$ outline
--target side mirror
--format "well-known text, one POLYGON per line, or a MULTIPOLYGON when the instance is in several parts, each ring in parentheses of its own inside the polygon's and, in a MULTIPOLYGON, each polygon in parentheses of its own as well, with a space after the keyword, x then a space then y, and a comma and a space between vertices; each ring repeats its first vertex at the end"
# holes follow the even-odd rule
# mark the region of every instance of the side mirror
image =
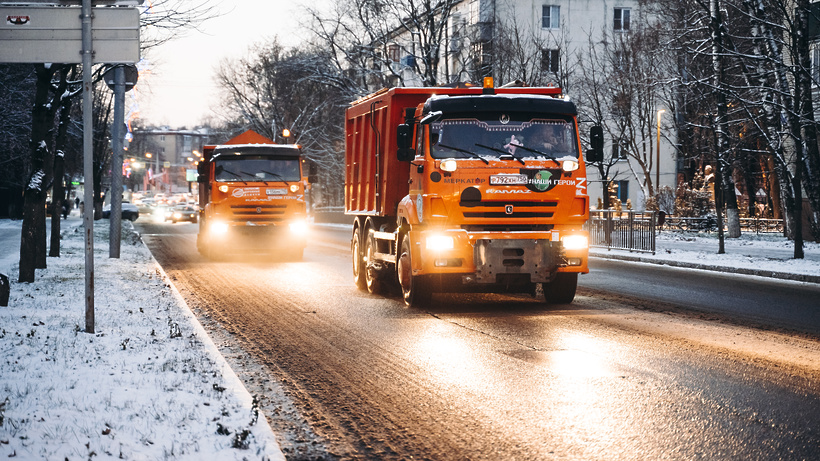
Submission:
POLYGON ((590 128, 590 147, 586 154, 586 162, 599 162, 603 161, 603 131, 602 126, 596 125, 590 128))
POLYGON ((412 148, 413 144, 413 129, 412 125, 406 124, 400 124, 397 128, 396 137, 398 149, 397 152, 397 157, 399 161, 408 162, 412 161, 415 156, 415 150, 412 148))
POLYGON ((197 166, 197 173, 198 171, 197 181, 198 183, 202 183, 207 182, 207 167, 208 163, 206 162, 200 162, 197 166))

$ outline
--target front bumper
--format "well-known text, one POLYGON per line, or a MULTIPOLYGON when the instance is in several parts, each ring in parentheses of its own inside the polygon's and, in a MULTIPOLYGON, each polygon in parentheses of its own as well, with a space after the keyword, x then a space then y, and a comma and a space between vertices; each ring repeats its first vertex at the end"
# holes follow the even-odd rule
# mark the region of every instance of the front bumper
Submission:
POLYGON ((460 274, 463 283, 496 284, 511 280, 517 280, 529 283, 546 283, 551 281, 558 272, 588 273, 588 246, 578 244, 588 242, 587 232, 575 230, 555 230, 548 232, 527 232, 469 233, 461 229, 441 231, 427 230, 414 233, 411 230, 414 275, 449 274, 460 274), (440 243, 443 239, 448 245, 428 245, 428 242, 440 243), (565 247, 564 241, 570 243, 572 247, 565 247), (452 247, 448 244, 452 238, 452 247))

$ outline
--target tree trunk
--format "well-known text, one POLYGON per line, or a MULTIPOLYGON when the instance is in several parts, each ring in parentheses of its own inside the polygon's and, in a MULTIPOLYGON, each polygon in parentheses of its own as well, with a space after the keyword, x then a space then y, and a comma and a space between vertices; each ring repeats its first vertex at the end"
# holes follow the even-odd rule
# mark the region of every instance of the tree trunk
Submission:
POLYGON ((65 147, 67 143, 67 134, 72 104, 72 99, 62 97, 67 87, 67 75, 68 69, 62 69, 60 85, 57 90, 57 96, 60 100, 60 119, 55 144, 55 151, 53 171, 54 179, 52 193, 52 218, 49 257, 60 257, 60 241, 61 223, 60 219, 63 206, 70 212, 71 207, 65 189, 65 147))
POLYGON ((44 163, 48 153, 46 138, 53 122, 50 116, 54 114, 49 108, 49 92, 54 71, 54 67, 47 65, 37 65, 36 70, 37 80, 35 94, 35 100, 32 112, 32 130, 30 143, 31 153, 31 172, 28 183, 24 191, 23 218, 21 234, 19 273, 18 281, 32 283, 35 279, 35 268, 45 268, 45 207, 46 195, 44 182, 45 178, 44 163), (42 262, 38 256, 39 248, 42 248, 42 262), (37 241, 42 236, 41 246, 37 241))

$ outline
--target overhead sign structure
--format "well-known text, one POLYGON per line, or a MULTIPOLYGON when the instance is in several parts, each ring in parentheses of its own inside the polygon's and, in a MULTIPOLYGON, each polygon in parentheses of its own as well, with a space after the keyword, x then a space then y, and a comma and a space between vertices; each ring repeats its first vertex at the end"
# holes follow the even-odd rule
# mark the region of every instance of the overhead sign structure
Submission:
MULTIPOLYGON (((82 5, 82 0, 21 0, 13 1, 7 0, 5 1, 0 1, 0 5, 6 4, 15 5, 65 5, 82 5)), ((131 6, 136 6, 144 4, 144 0, 92 0, 91 4, 95 6, 100 5, 131 6)))
MULTIPOLYGON (((82 62, 82 31, 81 8, 72 6, 60 7, 36 5, 38 6, 0 6, 0 62, 15 63, 65 63, 69 64, 82 62)), ((136 63, 140 60, 139 19, 139 9, 130 7, 119 7, 115 8, 93 8, 92 36, 93 42, 93 63, 136 63)))

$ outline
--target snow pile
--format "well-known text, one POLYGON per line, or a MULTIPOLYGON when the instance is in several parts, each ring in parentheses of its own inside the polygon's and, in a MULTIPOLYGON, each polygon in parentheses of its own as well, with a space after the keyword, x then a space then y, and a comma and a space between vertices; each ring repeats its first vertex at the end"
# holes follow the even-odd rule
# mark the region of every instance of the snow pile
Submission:
POLYGON ((63 233, 61 258, 48 258, 48 269, 38 271, 35 284, 13 283, 8 307, 0 307, 0 458, 76 460, 96 458, 145 459, 285 459, 264 416, 209 339, 174 289, 169 285, 145 246, 126 229, 119 259, 108 259, 108 225, 95 225, 95 334, 85 334, 84 247, 82 227, 70 226, 63 233))

